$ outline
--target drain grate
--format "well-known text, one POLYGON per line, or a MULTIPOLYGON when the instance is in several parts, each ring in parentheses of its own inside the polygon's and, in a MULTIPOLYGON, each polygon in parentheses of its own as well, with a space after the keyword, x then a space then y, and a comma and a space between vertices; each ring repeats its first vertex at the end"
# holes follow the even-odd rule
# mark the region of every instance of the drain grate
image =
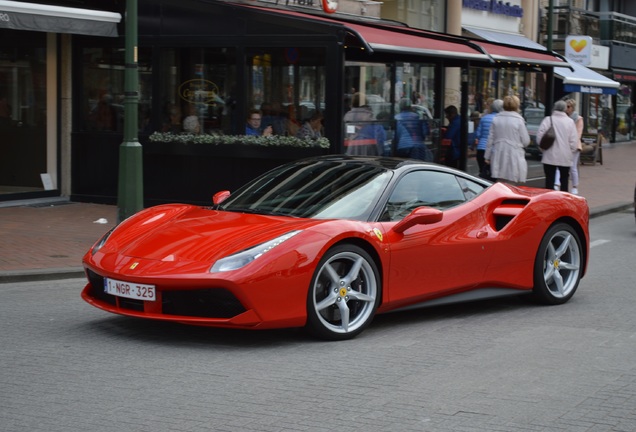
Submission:
POLYGON ((66 201, 53 201, 49 202, 35 203, 26 205, 26 207, 35 208, 41 208, 54 207, 66 205, 76 204, 77 203, 66 201))

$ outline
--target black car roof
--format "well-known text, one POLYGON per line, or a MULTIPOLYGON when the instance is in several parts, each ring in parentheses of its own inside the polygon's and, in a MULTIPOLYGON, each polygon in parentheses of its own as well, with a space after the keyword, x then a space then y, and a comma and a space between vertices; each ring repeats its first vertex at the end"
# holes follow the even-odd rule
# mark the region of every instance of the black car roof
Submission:
POLYGON ((432 163, 410 159, 406 159, 394 157, 372 156, 355 156, 338 154, 336 155, 327 155, 301 160, 304 161, 318 161, 341 162, 356 164, 371 165, 378 166, 387 169, 396 170, 405 166, 414 165, 427 166, 425 165, 433 166, 437 165, 432 163))

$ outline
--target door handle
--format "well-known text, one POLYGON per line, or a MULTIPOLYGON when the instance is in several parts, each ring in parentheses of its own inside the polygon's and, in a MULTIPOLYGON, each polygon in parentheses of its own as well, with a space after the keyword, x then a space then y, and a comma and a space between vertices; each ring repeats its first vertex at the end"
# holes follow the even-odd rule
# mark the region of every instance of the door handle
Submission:
POLYGON ((476 238, 481 239, 488 237, 488 232, 486 231, 478 231, 476 238))

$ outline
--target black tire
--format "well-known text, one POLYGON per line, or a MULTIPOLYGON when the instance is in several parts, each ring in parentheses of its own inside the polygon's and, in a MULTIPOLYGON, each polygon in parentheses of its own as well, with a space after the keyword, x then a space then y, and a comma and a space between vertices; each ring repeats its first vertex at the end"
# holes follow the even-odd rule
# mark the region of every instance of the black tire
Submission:
POLYGON ((565 303, 573 296, 578 287, 582 273, 583 261, 583 255, 580 237, 569 224, 559 223, 554 225, 547 231, 542 240, 536 256, 534 267, 534 298, 544 304, 553 305, 565 303))
POLYGON ((343 340, 350 339, 358 335, 371 323, 380 302, 381 294, 381 283, 377 265, 367 252, 357 246, 349 244, 343 244, 330 249, 320 261, 317 267, 308 291, 307 306, 307 330, 316 337, 328 340, 343 340))

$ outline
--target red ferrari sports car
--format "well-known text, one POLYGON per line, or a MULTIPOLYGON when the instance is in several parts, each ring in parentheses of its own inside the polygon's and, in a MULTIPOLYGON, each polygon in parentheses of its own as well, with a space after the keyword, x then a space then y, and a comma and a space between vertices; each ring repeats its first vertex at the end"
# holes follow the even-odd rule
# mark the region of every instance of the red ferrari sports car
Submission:
POLYGON ((228 191, 216 193, 212 207, 181 204, 162 205, 145 209, 119 224, 96 243, 83 257, 88 283, 81 294, 84 300, 101 309, 123 315, 207 326, 249 329, 304 327, 318 337, 334 340, 353 338, 369 326, 375 314, 426 305, 526 293, 547 304, 562 304, 572 297, 586 271, 589 250, 588 205, 584 198, 564 192, 494 183, 443 166, 413 160, 333 155, 292 162, 262 175, 230 195, 228 191))

